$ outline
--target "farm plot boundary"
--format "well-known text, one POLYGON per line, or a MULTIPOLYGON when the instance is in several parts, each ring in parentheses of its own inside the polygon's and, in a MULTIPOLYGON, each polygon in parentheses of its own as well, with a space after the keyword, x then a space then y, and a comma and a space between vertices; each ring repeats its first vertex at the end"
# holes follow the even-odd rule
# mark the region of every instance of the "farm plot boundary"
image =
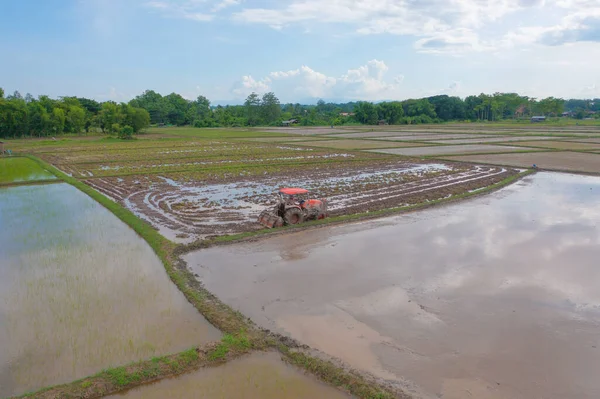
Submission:
MULTIPOLYGON (((40 159, 29 154, 28 158, 33 160, 62 180, 74 186, 101 204, 129 226, 148 242, 162 262, 170 278, 187 298, 210 323, 226 333, 221 344, 216 345, 215 352, 200 348, 180 353, 172 356, 183 358, 186 364, 175 372, 179 374, 203 366, 196 356, 201 353, 215 353, 215 360, 225 361, 229 352, 234 353, 275 348, 290 362, 317 376, 321 380, 340 388, 360 398, 376 398, 410 397, 399 388, 365 375, 357 373, 340 364, 325 359, 292 340, 258 329, 253 322, 223 303, 208 291, 196 280, 180 257, 183 253, 195 249, 193 246, 177 246, 162 236, 148 224, 138 218, 130 211, 75 178, 66 175, 40 159), (235 344, 241 340, 243 344, 235 344)), ((353 220, 378 217, 389 214, 409 211, 483 194, 503 187, 533 172, 529 170, 508 177, 492 185, 473 192, 468 192, 452 197, 405 207, 361 214, 343 215, 312 225, 316 227, 329 223, 341 223, 353 220)), ((149 361, 138 363, 138 369, 131 365, 107 370, 118 390, 128 389, 146 382, 160 379, 174 374, 173 369, 168 368, 166 373, 156 366, 157 360, 154 358, 149 361)), ((75 394, 60 397, 82 397, 83 390, 103 385, 102 381, 94 380, 95 376, 91 380, 85 379, 61 386, 59 392, 69 392, 64 387, 70 387, 75 394)), ((216 245, 265 236, 264 230, 234 236, 227 236, 203 243, 202 246, 216 245)), ((50 392, 59 393, 53 388, 48 388, 22 397, 49 398, 50 392)), ((107 392, 102 390, 94 394, 90 392, 90 398, 105 396, 107 392)), ((277 232, 267 231, 271 234, 282 234, 292 229, 284 229, 277 232)), ((310 228, 310 225, 292 228, 310 228)))

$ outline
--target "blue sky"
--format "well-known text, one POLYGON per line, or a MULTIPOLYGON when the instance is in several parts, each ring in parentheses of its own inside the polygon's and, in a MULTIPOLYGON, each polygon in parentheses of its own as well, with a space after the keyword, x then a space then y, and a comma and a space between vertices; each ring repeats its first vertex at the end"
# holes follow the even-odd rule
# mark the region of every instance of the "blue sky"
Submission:
POLYGON ((251 92, 274 91, 283 102, 311 102, 319 98, 341 100, 379 100, 402 99, 440 94, 464 96, 481 92, 514 91, 535 97, 600 97, 600 0, 51 0, 1 0, 0 5, 0 86, 6 91, 56 96, 75 95, 104 100, 126 101, 149 88, 164 94, 176 92, 190 99, 202 94, 215 103, 238 103, 251 92))

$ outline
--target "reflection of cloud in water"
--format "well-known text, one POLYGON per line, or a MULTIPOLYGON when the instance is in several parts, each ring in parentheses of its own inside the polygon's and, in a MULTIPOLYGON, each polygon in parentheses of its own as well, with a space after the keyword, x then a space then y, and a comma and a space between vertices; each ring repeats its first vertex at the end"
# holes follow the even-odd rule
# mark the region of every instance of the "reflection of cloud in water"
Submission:
POLYGON ((589 281, 600 281, 600 274, 595 265, 600 253, 600 238, 597 223, 600 218, 600 179, 588 177, 539 173, 532 184, 522 184, 504 190, 511 193, 502 199, 467 203, 457 206, 435 210, 417 224, 418 232, 413 239, 414 257, 426 259, 426 264, 433 264, 442 269, 423 280, 425 291, 445 291, 449 294, 454 290, 467 288, 474 293, 485 295, 495 295, 510 288, 533 286, 552 291, 559 295, 558 301, 568 300, 580 306, 600 306, 600 294, 589 281))

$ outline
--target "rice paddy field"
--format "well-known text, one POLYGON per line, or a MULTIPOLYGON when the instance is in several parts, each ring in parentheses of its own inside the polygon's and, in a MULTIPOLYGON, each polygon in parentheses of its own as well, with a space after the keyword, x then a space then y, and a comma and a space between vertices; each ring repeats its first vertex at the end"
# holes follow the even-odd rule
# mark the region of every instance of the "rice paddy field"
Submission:
POLYGON ((0 397, 4 398, 56 384, 69 382, 100 371, 105 368, 155 356, 184 350, 194 345, 219 339, 222 334, 202 317, 170 281, 160 261, 148 244, 106 209, 75 188, 65 183, 0 188, 0 371, 0 397))
POLYGON ((600 128, 592 126, 486 125, 453 125, 328 128, 276 128, 230 129, 156 128, 130 142, 94 137, 49 141, 17 141, 13 143, 14 151, 33 154, 124 206, 149 223, 169 240, 180 243, 187 243, 215 236, 256 231, 263 228, 255 222, 258 214, 274 204, 276 190, 286 186, 301 186, 328 200, 331 216, 339 216, 376 211, 457 196, 496 183, 516 172, 515 167, 530 167, 535 164, 542 169, 596 172, 595 162, 599 148, 600 128), (568 159, 582 159, 581 164, 574 166, 568 159))
MULTIPOLYGON (((332 220, 340 222, 350 217, 366 217, 474 194, 515 179, 519 172, 535 164, 539 169, 594 174, 600 171, 600 126, 454 124, 448 125, 414 126, 225 129, 155 128, 129 142, 100 136, 67 137, 59 139, 7 140, 4 145, 16 156, 0 158, 0 285, 0 396, 4 397, 81 378, 106 368, 183 350, 221 337, 221 332, 210 324, 170 281, 161 262, 147 242, 91 198, 54 176, 52 166, 70 177, 56 173, 108 207, 116 203, 134 213, 130 217, 160 238, 171 251, 178 244, 202 243, 207 239, 232 235, 251 235, 265 228, 256 222, 260 212, 274 206, 279 187, 305 187, 317 198, 326 198, 332 220)), ((248 397, 334 397, 338 392, 311 380, 267 354, 145 387, 126 393, 126 397, 164 397, 165 393, 180 388, 182 398, 201 392, 204 397, 231 397, 231 389, 248 397)))
POLYGON ((396 150, 435 149, 439 146, 413 142, 339 138, 349 133, 343 129, 290 129, 283 133, 281 129, 223 131, 212 129, 182 129, 155 129, 133 141, 120 141, 107 139, 85 140, 73 139, 55 142, 15 142, 15 150, 35 155, 129 209, 142 219, 148 222, 169 240, 180 243, 187 243, 215 236, 252 232, 264 228, 255 221, 261 211, 275 205, 277 190, 282 187, 303 187, 312 191, 314 196, 327 199, 331 216, 360 214, 444 199, 487 187, 517 173, 513 168, 463 164, 397 156, 396 150))
POLYGON ((0 158, 0 185, 6 184, 5 185, 24 182, 36 182, 55 179, 55 176, 46 170, 30 159, 17 157, 8 157, 6 158, 0 158))

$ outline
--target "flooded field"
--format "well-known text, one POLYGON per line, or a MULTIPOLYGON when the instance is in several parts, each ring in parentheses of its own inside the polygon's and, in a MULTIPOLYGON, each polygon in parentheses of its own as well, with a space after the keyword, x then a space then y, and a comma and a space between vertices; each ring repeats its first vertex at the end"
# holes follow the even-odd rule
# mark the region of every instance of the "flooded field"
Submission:
POLYGON ((311 135, 334 134, 338 133, 359 132, 365 130, 365 128, 360 126, 355 128, 348 128, 312 127, 264 127, 255 129, 255 131, 260 132, 266 132, 283 133, 301 135, 311 135))
POLYGON ((477 138, 459 139, 446 139, 431 141, 432 143, 445 144, 466 144, 489 143, 496 143, 505 142, 510 143, 516 141, 526 141, 549 140, 566 140, 567 138, 563 137, 559 137, 555 138, 550 136, 514 136, 492 137, 490 138, 479 135, 477 138))
POLYGON ((541 169, 578 172, 597 173, 600 171, 600 157, 598 154, 577 152, 561 151, 562 152, 553 151, 551 152, 539 152, 495 154, 485 154, 443 157, 452 160, 467 162, 471 162, 519 167, 530 167, 535 164, 541 169))
POLYGON ((341 139, 339 140, 329 140, 309 141, 298 143, 299 145, 319 147, 327 147, 331 148, 352 150, 353 149, 373 149, 380 148, 403 147, 408 147, 421 146, 424 144, 385 141, 365 140, 359 140, 341 139))
POLYGON ((341 399, 350 397, 337 390, 324 384, 281 361, 279 354, 272 353, 256 353, 240 359, 231 361, 222 366, 202 369, 196 372, 176 378, 165 380, 118 395, 107 397, 111 399, 161 399, 165 398, 182 399, 244 398, 249 399, 311 399, 322 398, 341 399))
POLYGON ((188 254, 185 259, 210 291, 266 328, 286 334, 379 377, 400 381, 416 397, 454 399, 474 398, 483 399, 576 399, 600 397, 600 382, 596 376, 600 365, 600 294, 600 270, 597 265, 600 254, 600 178, 552 173, 539 173, 490 195, 462 203, 385 219, 283 235, 266 240, 204 250, 188 254))
POLYGON ((25 186, 0 189, 0 364, 0 397, 6 397, 50 385, 67 382, 98 372, 105 368, 182 350, 220 337, 220 333, 201 316, 169 280, 162 264, 147 243, 107 210, 72 186, 63 183, 40 186, 25 186))
POLYGON ((483 144, 474 144, 470 145, 437 146, 405 148, 396 148, 373 150, 368 150, 373 152, 409 156, 427 156, 451 154, 484 153, 487 152, 505 152, 507 153, 516 151, 533 150, 535 149, 510 146, 491 145, 483 144))
POLYGON ((26 158, 16 157, 6 158, 2 157, 0 160, 0 184, 5 183, 15 183, 42 180, 51 180, 56 179, 54 175, 48 171, 41 168, 38 164, 31 160, 26 158))
MULTIPOLYGON (((441 139, 452 139, 471 138, 476 135, 470 134, 448 134, 424 131, 370 131, 372 132, 367 132, 343 134, 332 136, 338 138, 350 138, 354 139, 358 138, 387 140, 394 141, 428 140, 441 139)), ((484 135, 478 135, 482 137, 488 137, 484 135)))
POLYGON ((565 141, 522 141, 524 142, 515 143, 515 145, 522 146, 539 147, 552 149, 571 150, 587 150, 591 151, 596 150, 600 150, 600 144, 594 143, 581 143, 565 141))

